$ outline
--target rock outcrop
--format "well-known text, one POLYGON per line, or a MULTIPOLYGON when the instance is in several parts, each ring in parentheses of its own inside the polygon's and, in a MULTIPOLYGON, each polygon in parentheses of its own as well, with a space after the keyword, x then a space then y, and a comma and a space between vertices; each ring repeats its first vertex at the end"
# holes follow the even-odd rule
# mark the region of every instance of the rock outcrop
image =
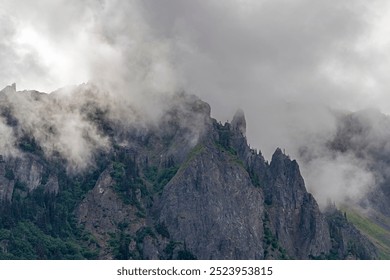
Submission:
POLYGON ((261 190, 253 187, 250 178, 243 165, 239 163, 233 163, 236 159, 228 152, 218 148, 213 142, 200 144, 195 155, 183 164, 174 178, 166 185, 155 209, 158 223, 166 225, 171 239, 186 244, 187 249, 199 259, 262 259, 264 255, 263 242, 263 220, 264 210, 263 199, 261 190))
MULTIPOLYGON (((155 126, 144 128, 127 126, 125 130, 102 115, 91 120, 110 141, 110 147, 94 157, 97 162, 84 172, 66 174, 66 161, 59 156, 49 159, 34 141, 19 146, 20 156, 0 157, 0 198, 11 206, 26 199, 36 214, 32 215, 16 212, 14 220, 8 221, 8 232, 23 218, 33 220, 45 234, 66 238, 80 235, 79 246, 87 246, 97 254, 83 253, 85 258, 118 259, 275 259, 377 258, 375 248, 345 219, 334 218, 336 214, 322 213, 312 195, 307 192, 297 161, 290 159, 280 148, 276 150, 270 163, 266 162, 260 152, 250 148, 245 138, 246 124, 244 113, 238 110, 231 123, 222 124, 211 118, 209 105, 195 97, 182 94, 176 96, 172 106, 155 126), (64 225, 58 224, 58 217, 64 217, 64 225), (31 205, 36 200, 37 206, 31 205)), ((17 129, 16 121, 6 124, 17 129)), ((8 119, 12 120, 12 114, 6 111, 8 119)), ((6 214, 8 207, 1 210, 6 214)), ((15 90, 11 87, 5 90, 15 90)))

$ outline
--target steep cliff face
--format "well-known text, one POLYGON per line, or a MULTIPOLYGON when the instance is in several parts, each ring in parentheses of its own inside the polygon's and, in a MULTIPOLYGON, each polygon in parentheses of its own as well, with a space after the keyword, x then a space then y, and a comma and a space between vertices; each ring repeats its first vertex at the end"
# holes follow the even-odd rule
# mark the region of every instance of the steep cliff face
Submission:
POLYGON ((3 158, 0 162, 0 197, 2 200, 11 201, 14 194, 25 195, 33 191, 41 185, 47 192, 57 193, 59 189, 57 176, 53 174, 49 174, 49 169, 46 163, 39 157, 33 154, 25 154, 21 157, 10 157, 6 162, 3 158))
POLYGON ((137 231, 140 227, 144 226, 144 222, 136 217, 137 211, 136 207, 124 204, 113 188, 114 182, 110 174, 113 168, 104 170, 99 177, 93 190, 89 192, 86 198, 81 202, 77 208, 76 213, 80 223, 95 237, 99 247, 99 258, 104 259, 111 259, 115 257, 110 246, 110 242, 116 233, 116 229, 126 225, 130 226, 129 230, 133 232, 137 231))
MULTIPOLYGON (((157 124, 147 127, 127 126, 125 130, 118 124, 101 114, 90 119, 110 141, 110 147, 94 156, 96 163, 84 171, 69 173, 61 156, 54 159, 47 156, 32 139, 19 146, 20 156, 4 157, 0 159, 0 198, 8 203, 2 207, 1 256, 18 256, 17 244, 10 239, 13 232, 19 232, 27 219, 33 224, 27 224, 45 235, 48 241, 53 237, 75 245, 73 253, 76 258, 129 259, 287 259, 334 258, 377 258, 375 248, 345 219, 338 219, 332 211, 327 214, 321 213, 313 196, 307 192, 297 162, 292 160, 278 148, 268 164, 259 152, 250 148, 245 138, 246 124, 244 113, 240 111, 235 115, 231 123, 222 124, 211 118, 209 105, 195 97, 183 95, 175 95, 173 104, 157 124), (17 212, 24 205, 28 206, 33 214, 17 212), (11 219, 5 219, 7 213, 11 213, 11 219)), ((46 243, 35 249, 32 239, 28 240, 32 256, 39 251, 43 258, 65 258, 62 243, 58 245, 59 254, 53 256, 46 243)), ((17 121, 7 125, 17 129, 17 121)), ((8 112, 7 117, 11 120, 13 115, 8 112)))
POLYGON ((335 259, 341 258, 346 259, 371 259, 373 255, 377 254, 377 249, 369 242, 367 242, 367 238, 360 234, 360 233, 347 219, 346 214, 343 214, 338 210, 330 205, 326 210, 326 218, 329 224, 329 229, 332 242, 332 248, 328 254, 328 258, 335 259))
MULTIPOLYGON (((117 235, 125 234, 128 238, 126 256, 150 259, 190 258, 209 259, 263 259, 286 258, 299 259, 322 258, 365 258, 376 258, 375 248, 345 220, 335 223, 332 215, 321 213, 313 196, 307 192, 297 162, 292 160, 278 148, 275 153, 270 164, 265 161, 262 155, 248 146, 244 135, 245 129, 245 122, 243 114, 236 115, 232 124, 227 123, 223 125, 210 118, 208 109, 203 119, 204 129, 196 145, 191 150, 176 157, 171 145, 160 145, 160 159, 153 162, 143 157, 146 153, 140 144, 140 139, 133 138, 133 157, 138 167, 132 167, 139 170, 138 177, 144 183, 138 193, 133 195, 137 200, 127 207, 132 212, 143 213, 133 218, 118 219, 111 228, 103 225, 105 219, 98 218, 97 210, 85 215, 81 221, 93 220, 99 223, 98 227, 117 235), (162 185, 156 178, 170 169, 174 171, 162 185), (124 229, 114 228, 121 220, 133 221, 124 229), (154 166, 155 174, 154 179, 149 172, 154 166)), ((101 204, 90 201, 98 192, 98 184, 82 203, 80 209, 84 207, 94 207, 101 204)), ((154 132, 149 135, 150 142, 157 143, 159 138, 158 133, 154 132)), ((111 188, 115 188, 115 179, 111 184, 111 188)), ((122 205, 120 199, 117 204, 122 205)), ((90 228, 91 232, 97 231, 90 228)), ((138 186, 132 186, 137 190, 138 186)))
POLYGON ((245 123, 243 113, 240 112, 234 116, 232 123, 231 136, 231 145, 245 164, 246 169, 252 180, 253 185, 261 188, 263 192, 265 209, 264 226, 269 236, 268 243, 273 243, 273 246, 268 246, 266 257, 275 257, 275 252, 270 251, 275 248, 275 240, 278 240, 278 246, 281 250, 276 256, 284 255, 294 258, 306 258, 323 255, 331 249, 331 242, 328 225, 324 216, 320 211, 318 206, 313 196, 306 191, 304 181, 300 173, 298 163, 292 160, 278 148, 273 155, 270 164, 266 163, 263 157, 255 151, 249 148, 243 133, 243 129, 237 129, 235 123, 245 123))
POLYGON ((265 202, 269 207, 270 224, 282 246, 286 249, 289 255, 299 258, 306 258, 309 256, 318 256, 330 250, 331 246, 329 231, 328 226, 323 215, 320 212, 317 204, 313 196, 306 191, 303 179, 300 174, 299 168, 296 161, 292 161, 278 149, 274 154, 270 166, 270 176, 265 191, 267 193, 265 202))
POLYGON ((165 224, 172 240, 186 244, 187 249, 198 258, 203 259, 260 259, 264 258, 263 237, 263 223, 262 218, 264 213, 262 191, 253 187, 250 178, 243 165, 232 155, 210 142, 199 145, 195 154, 185 162, 176 175, 167 185, 158 201, 155 211, 159 223, 165 224))

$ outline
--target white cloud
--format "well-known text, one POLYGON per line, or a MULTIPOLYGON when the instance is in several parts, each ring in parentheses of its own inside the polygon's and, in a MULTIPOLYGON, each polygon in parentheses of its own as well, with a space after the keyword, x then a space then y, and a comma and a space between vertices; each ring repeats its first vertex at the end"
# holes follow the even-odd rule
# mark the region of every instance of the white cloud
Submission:
MULTIPOLYGON (((390 71, 388 28, 390 5, 384 0, 366 1, 261 0, 219 1, 147 0, 141 1, 99 0, 78 1, 74 0, 38 1, 7 0, 2 2, 0 21, 0 83, 5 85, 17 81, 18 87, 50 91, 62 86, 92 80, 111 92, 112 117, 119 119, 126 115, 129 105, 134 103, 153 119, 158 119, 161 105, 156 97, 182 88, 201 97, 212 105, 212 115, 223 121, 230 119, 237 108, 243 108, 247 117, 247 135, 251 146, 259 147, 268 159, 277 146, 284 147, 294 157, 299 157, 302 146, 311 146, 313 150, 318 149, 335 134, 337 125, 334 110, 358 110, 369 106, 390 113, 388 93, 390 86, 387 76, 390 71)), ((352 171, 363 170, 351 157, 335 160, 344 168, 334 169, 330 161, 320 164, 321 169, 313 170, 314 166, 305 167, 309 183, 322 172, 346 182, 338 170, 352 171)), ((360 180, 368 186, 371 179, 369 174, 360 180)))

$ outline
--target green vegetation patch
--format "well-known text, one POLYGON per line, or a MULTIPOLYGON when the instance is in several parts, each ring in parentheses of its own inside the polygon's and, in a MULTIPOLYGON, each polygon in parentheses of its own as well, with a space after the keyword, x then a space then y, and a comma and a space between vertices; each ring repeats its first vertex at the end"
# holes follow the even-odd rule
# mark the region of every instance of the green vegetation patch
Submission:
POLYGON ((76 207, 84 197, 87 192, 93 188, 102 170, 98 169, 92 172, 75 177, 68 176, 65 170, 54 163, 50 167, 50 172, 58 177, 60 191, 57 195, 45 191, 43 187, 39 187, 31 192, 25 192, 29 187, 18 179, 15 183, 15 191, 11 201, 7 201, 0 204, 0 259, 96 259, 98 255, 98 246, 94 238, 78 225, 74 212, 76 207), (19 194, 24 191, 24 195, 19 194))
POLYGON ((265 215, 263 219, 263 227, 264 235, 263 239, 264 255, 264 259, 278 259, 285 260, 290 259, 288 255, 286 250, 279 244, 278 240, 274 234, 273 233, 269 226, 270 221, 267 213, 265 213, 265 215))
POLYGON ((28 221, 20 222, 14 227, 10 229, 0 229, 0 259, 24 259, 28 260, 43 259, 93 259, 97 258, 97 251, 94 251, 82 246, 78 240, 70 238, 64 238, 54 237, 46 234, 34 224, 28 221))
POLYGON ((112 166, 112 170, 110 174, 115 181, 114 189, 124 203, 136 206, 138 209, 143 210, 137 198, 137 190, 140 190, 142 196, 148 196, 148 191, 140 175, 138 167, 134 158, 123 156, 113 161, 112 166))
POLYGON ((169 167, 158 169, 157 167, 153 166, 145 168, 144 173, 146 178, 153 186, 153 192, 158 194, 162 194, 161 193, 163 189, 170 181, 176 174, 179 168, 179 166, 174 165, 169 167))
POLYGON ((384 228, 374 222, 368 218, 361 215, 358 212, 351 209, 343 209, 346 213, 348 220, 353 224, 366 236, 375 244, 379 251, 379 258, 389 260, 390 258, 390 232, 384 228))
POLYGON ((129 245, 132 239, 130 235, 131 234, 126 233, 126 228, 127 230, 128 224, 126 223, 120 223, 118 226, 118 230, 120 230, 116 233, 111 233, 110 236, 111 237, 108 243, 112 252, 114 259, 121 260, 135 259, 131 251, 130 250, 129 245))

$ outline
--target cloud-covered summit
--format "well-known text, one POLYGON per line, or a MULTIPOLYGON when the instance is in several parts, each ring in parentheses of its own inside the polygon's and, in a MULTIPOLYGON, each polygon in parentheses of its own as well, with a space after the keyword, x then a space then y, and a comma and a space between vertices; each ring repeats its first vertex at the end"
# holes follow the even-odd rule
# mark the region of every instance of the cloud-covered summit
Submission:
MULTIPOLYGON (((213 116, 222 121, 229 120, 238 107, 244 109, 247 121, 247 138, 252 145, 261 149, 268 158, 277 146, 284 147, 294 157, 302 157, 302 147, 309 147, 322 155, 323 144, 336 135, 340 120, 334 110, 355 111, 370 107, 377 108, 386 114, 390 112, 388 93, 390 85, 387 77, 390 67, 388 30, 389 31, 390 5, 384 0, 366 1, 261 0, 193 1, 169 0, 153 1, 89 0, 83 1, 43 0, 37 1, 5 0, 0 5, 0 84, 6 85, 15 82, 21 89, 33 89, 49 92, 66 85, 91 81, 110 96, 111 106, 115 106, 118 118, 125 113, 129 105, 136 104, 151 118, 158 119, 161 105, 156 97, 184 90, 199 96, 211 104, 213 116)), ((348 157, 336 158, 323 155, 319 157, 321 164, 305 166, 307 160, 301 162, 310 189, 323 188, 322 184, 315 185, 319 174, 329 174, 333 178, 345 178, 331 184, 342 189, 346 184, 367 190, 374 175, 365 169, 365 164, 348 157), (351 172, 363 177, 349 176, 351 172)), ((69 119, 78 118, 72 113, 69 119)))

